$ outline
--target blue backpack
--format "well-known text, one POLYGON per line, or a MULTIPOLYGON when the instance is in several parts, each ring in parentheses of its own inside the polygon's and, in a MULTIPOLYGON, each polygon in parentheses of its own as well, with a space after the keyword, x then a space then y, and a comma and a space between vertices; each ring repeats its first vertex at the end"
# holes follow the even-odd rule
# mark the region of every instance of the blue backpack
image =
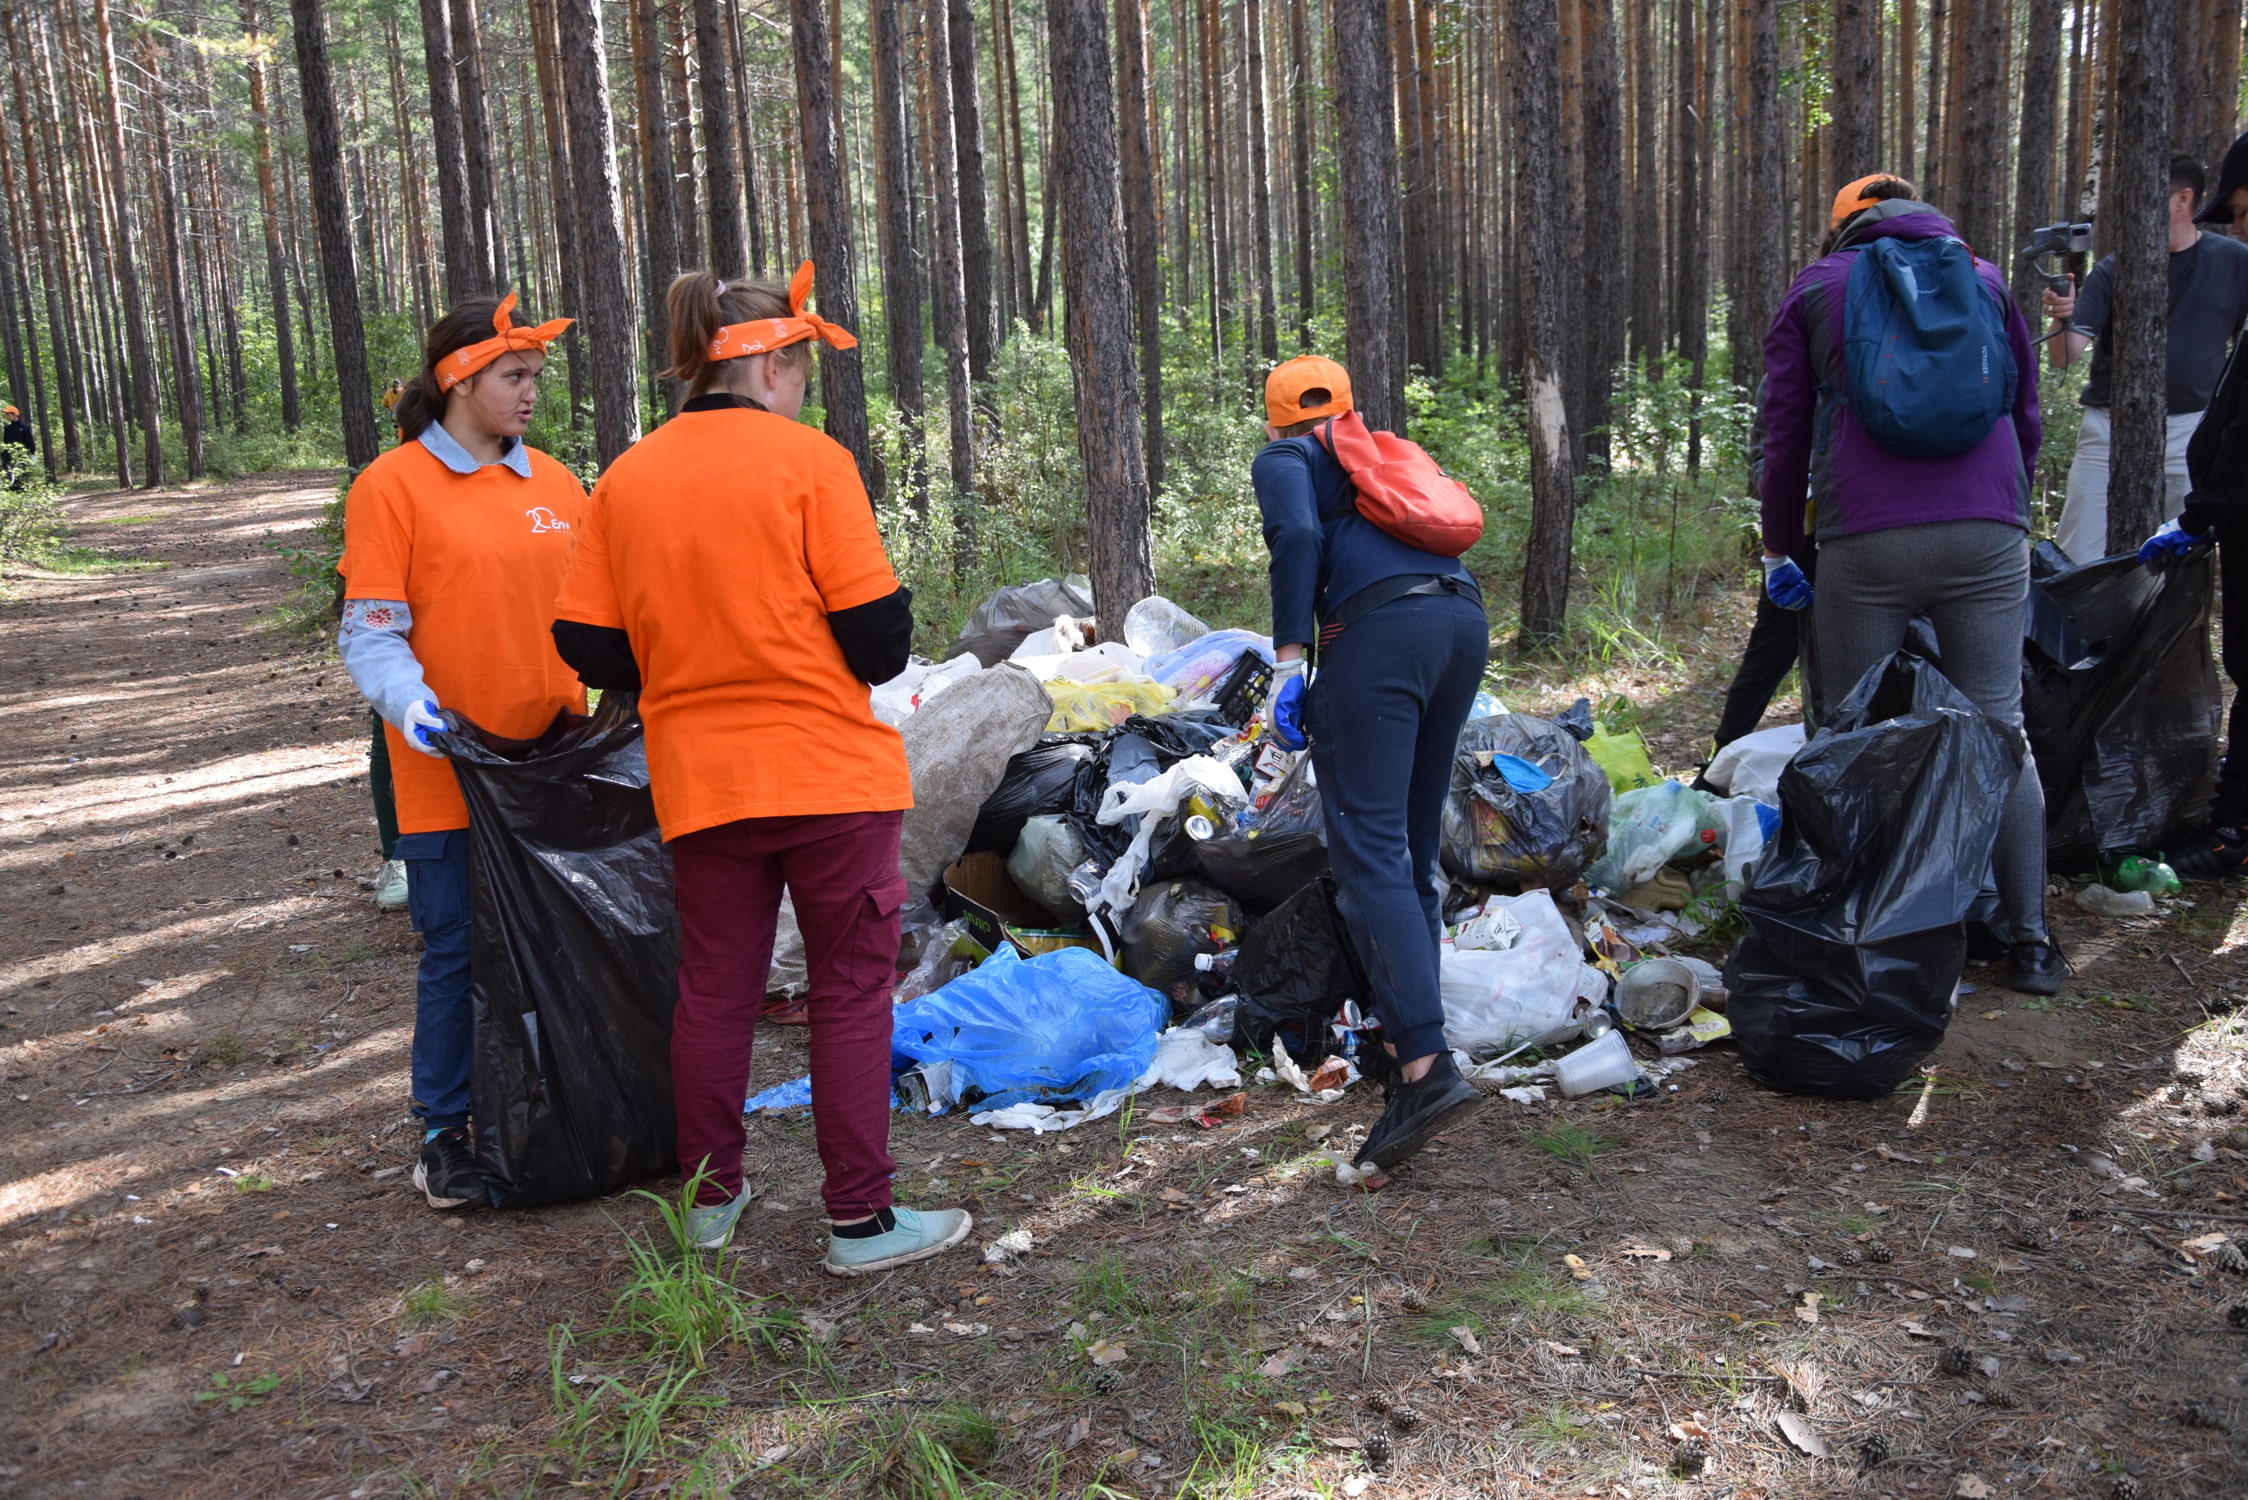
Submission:
POLYGON ((1977 446, 2013 407, 2018 376, 2002 314, 1977 272, 1968 246, 1954 238, 1907 240, 1892 237, 1872 240, 1856 255, 1847 279, 1844 304, 1844 357, 1848 405, 1857 422, 1884 447, 1903 456, 1929 458, 1952 456, 1977 446))

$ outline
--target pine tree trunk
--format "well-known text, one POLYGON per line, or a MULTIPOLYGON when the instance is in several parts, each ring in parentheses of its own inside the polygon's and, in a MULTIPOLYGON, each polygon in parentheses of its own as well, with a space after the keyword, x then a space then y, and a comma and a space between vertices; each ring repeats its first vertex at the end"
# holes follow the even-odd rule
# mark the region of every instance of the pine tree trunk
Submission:
MULTIPOLYGON (((121 296, 138 418, 143 428, 144 487, 157 488, 163 483, 161 418, 156 375, 148 338, 138 260, 138 230, 127 184, 121 111, 121 86, 108 0, 94 0, 94 17, 100 46, 101 98, 110 179, 114 195, 116 219, 113 250, 121 296)), ((314 0, 296 0, 300 6, 314 0)))
POLYGON ((905 72, 900 0, 869 0, 869 30, 872 73, 879 255, 881 263, 887 361, 891 397, 899 415, 907 467, 906 492, 914 510, 925 526, 929 514, 923 423, 923 297, 913 234, 914 199, 908 159, 905 72))
MULTIPOLYGON (((699 83, 711 269, 722 277, 742 274, 749 264, 744 242, 742 201, 734 156, 734 134, 728 94, 728 72, 724 35, 717 0, 694 0, 694 34, 699 83)), ((829 306, 823 286, 822 307, 829 306)))
MULTIPOLYGON (((1355 405, 1369 426, 1402 434, 1406 431, 1404 317, 1397 291, 1400 278, 1401 232, 1395 136, 1392 120, 1392 68, 1385 0, 1333 0, 1336 125, 1338 138, 1337 175, 1343 214, 1346 329, 1355 405)), ((1551 20, 1553 0, 1528 0, 1551 20)), ((1549 125, 1558 129, 1558 80, 1549 125)), ((1558 311, 1551 332, 1559 337, 1558 311)))
POLYGON ((1016 293, 1020 278, 1013 233, 1014 214, 1012 184, 1009 165, 1020 149, 1011 132, 1006 81, 1006 51, 1001 26, 1002 6, 991 6, 990 52, 994 93, 994 128, 997 138, 998 168, 993 180, 996 192, 996 308, 1002 345, 1011 334, 1019 311, 1016 293))
POLYGON ((481 27, 475 0, 449 0, 452 48, 466 176, 472 250, 478 275, 477 291, 489 294, 500 292, 509 285, 494 172, 495 155, 489 105, 485 87, 481 27))
POLYGON ((735 124, 739 142, 744 214, 747 224, 749 268, 752 275, 763 276, 766 262, 765 233, 757 180, 757 156, 751 124, 749 79, 743 49, 739 0, 726 0, 728 23, 728 54, 734 85, 735 124))
POLYGON ((603 470, 639 438, 641 429, 636 331, 626 265, 600 0, 557 0, 556 14, 565 89, 583 296, 583 347, 588 353, 596 461, 603 470))
MULTIPOLYGON (((1585 335, 1584 410, 1575 414, 1575 428, 1583 433, 1587 452, 1605 470, 1610 453, 1609 433, 1616 367, 1624 356, 1624 310, 1632 304, 1621 228, 1601 221, 1586 235, 1583 250, 1583 290, 1579 303, 1585 335)), ((1613 0, 1580 0, 1584 87, 1581 104, 1584 174, 1589 181, 1624 181, 1619 66, 1614 25, 1613 0)))
POLYGON ((430 119, 444 263, 446 300, 452 304, 474 294, 480 287, 471 214, 462 121, 452 53, 450 6, 447 0, 420 0, 419 10, 430 93, 430 119))
POLYGON ((1928 40, 1927 86, 1921 175, 1918 183, 1923 201, 1943 202, 1944 143, 1946 123, 1944 109, 1947 85, 1947 11, 1951 0, 1928 0, 1927 36, 1928 40))
MULTIPOLYGON (((827 14, 820 0, 790 0, 793 45, 811 257, 817 266, 817 302, 823 317, 857 331, 856 277, 848 192, 840 156, 827 14)), ((873 490, 861 349, 839 350, 820 345, 820 391, 828 433, 851 453, 870 494, 873 490)))
MULTIPOLYGON (((1958 20, 1967 27, 1961 153, 1956 174, 1947 164, 1947 178, 1957 185, 1951 201, 1957 206, 1956 221, 1968 243, 1987 258, 2004 261, 2008 254, 2002 242, 2008 224, 2006 166, 2010 153, 2006 135, 2010 98, 2007 82, 2010 35, 2007 0, 1955 0, 1961 7, 1958 20)), ((2147 0, 2156 5, 2174 4, 2176 0, 2147 0)))
MULTIPOLYGON (((1287 4, 1290 44, 1291 79, 1290 83, 1292 178, 1296 304, 1295 330, 1299 351, 1309 351, 1312 344, 1311 321, 1315 310, 1313 225, 1314 197, 1310 123, 1310 97, 1312 89, 1306 4, 1287 4)), ((1157 456, 1151 444, 1150 460, 1153 465, 1157 456)))
MULTIPOLYGON (((1393 98, 1398 143, 1393 174, 1401 176, 1399 206, 1401 253, 1398 272, 1405 323, 1405 361, 1408 369, 1434 376, 1441 373, 1440 339, 1430 301, 1434 290, 1432 228, 1429 219, 1430 186, 1420 101, 1423 77, 1416 45, 1415 0, 1390 0, 1389 11, 1393 98)), ((1429 0, 1419 0, 1424 10, 1429 0)))
MULTIPOLYGON (((532 33, 532 54, 541 103, 541 116, 548 153, 547 185, 552 208, 560 286, 559 315, 581 318, 584 303, 570 147, 561 104, 562 80, 553 0, 529 0, 528 15, 532 33)), ((581 329, 575 322, 562 339, 568 371, 569 425, 574 441, 582 431, 587 394, 585 344, 581 329)))
POLYGON ((1731 333, 1736 353, 1736 380, 1747 392, 1756 393, 1763 376, 1762 342, 1778 308, 1788 275, 1782 238, 1775 230, 1785 222, 1785 152, 1780 120, 1777 0, 1743 0, 1741 7, 1745 105, 1743 117, 1742 215, 1744 222, 1743 283, 1735 293, 1731 333))
MULTIPOLYGON (((643 263, 648 305, 646 339, 653 369, 666 368, 670 361, 666 295, 670 281, 683 267, 678 236, 678 211, 670 132, 664 95, 660 28, 654 0, 632 0, 628 25, 637 110, 636 130, 641 171, 643 222, 643 263)), ((676 411, 678 397, 677 382, 663 381, 667 410, 676 411)))
MULTIPOLYGON (((1265 56, 1262 43, 1264 24, 1261 0, 1245 0, 1243 28, 1247 45, 1244 85, 1247 93, 1253 252, 1257 293, 1258 350, 1267 366, 1277 359, 1277 321, 1274 287, 1274 257, 1266 115, 1265 56)), ((1147 203, 1152 230, 1152 190, 1147 203)))
POLYGON ((362 324, 358 281, 352 248, 350 208, 346 197, 340 131, 330 71, 322 0, 290 0, 306 136, 307 166, 313 201, 347 465, 355 471, 376 459, 379 446, 362 324))
POLYGON ((1123 214, 1142 383, 1143 451, 1150 495, 1160 493, 1163 471, 1161 320, 1162 282, 1159 254, 1161 234, 1149 123, 1152 105, 1144 0, 1116 0, 1121 174, 1123 214))
POLYGON ((15 107, 18 146, 25 154, 25 174, 30 221, 41 272, 40 278, 57 375, 57 402, 64 432, 64 450, 59 459, 50 437, 42 432, 42 457, 50 478, 63 466, 75 471, 81 464, 81 441, 78 424, 82 398, 72 380, 72 362, 62 310, 63 278, 43 180, 45 166, 41 132, 34 127, 29 101, 35 81, 18 34, 14 10, 0 10, 0 30, 16 80, 15 107))
POLYGON ((180 421, 187 479, 204 477, 204 400, 188 299, 188 272, 181 225, 183 206, 179 190, 161 64, 153 31, 141 32, 141 63, 145 74, 143 130, 153 125, 153 155, 147 160, 157 217, 157 245, 177 392, 176 407, 180 421))
MULTIPOLYGON (((1659 375, 1664 347, 1662 235, 1665 210, 1676 201, 1665 193, 1634 204, 1631 213, 1631 355, 1634 366, 1659 375)), ((1659 176, 1661 160, 1658 147, 1657 62, 1655 0, 1629 0, 1630 10, 1634 131, 1634 180, 1643 181, 1659 176)))
POLYGON ((1879 44, 1880 0, 1834 0, 1830 145, 1832 165, 1827 191, 1883 167, 1878 134, 1879 44))
POLYGON ((1522 646, 1541 649, 1558 641, 1565 622, 1575 507, 1569 437, 1571 425, 1564 398, 1562 344, 1566 269, 1561 263, 1567 223, 1562 169, 1559 22, 1556 0, 1517 0, 1509 9, 1521 223, 1518 243, 1531 467, 1531 516, 1523 564, 1520 612, 1522 646))
POLYGON ((2205 54, 2210 58, 2209 112, 2203 123, 2204 132, 2198 146, 2214 186, 2216 171, 2241 121, 2237 106, 2241 85, 2243 38, 2243 0, 2210 0, 2210 37, 2205 54))
POLYGON ((1125 613, 1154 589, 1150 511, 1133 349, 1133 311, 1124 242, 1112 79, 1103 0, 1046 0, 1053 102, 1053 197, 1060 199, 1066 287, 1066 338, 1073 371, 1079 452, 1085 474, 1090 571, 1100 639, 1121 640, 1125 613))
POLYGON ((1027 192, 1027 159, 1031 148, 1026 144, 1023 129, 1017 52, 1010 0, 998 0, 997 18, 1005 40, 999 61, 1005 64, 1009 132, 1016 148, 1010 165, 1015 220, 1011 231, 1015 240, 1014 258, 1018 277, 1015 298, 1017 316, 1036 327, 1037 312, 1029 229, 1029 198, 1027 192))
MULTIPOLYGON (((2060 0, 2027 0, 2026 46, 2022 78, 2013 245, 2026 245, 2034 228, 2049 221, 2055 206, 2053 175, 2058 114, 2060 0)), ((2034 326, 2039 320, 2039 295, 2044 283, 2031 262, 2015 259, 2013 283, 2016 300, 2034 326)))
POLYGON ((946 11, 959 202, 968 352, 972 378, 979 383, 988 380, 999 340, 998 306, 994 286, 994 261, 974 15, 969 0, 948 0, 946 11))
POLYGON ((2134 550, 2163 520, 2167 399, 2166 343, 2169 302, 2167 207, 2169 140, 2167 113, 2176 17, 2175 0, 2130 0, 2122 6, 2117 36, 2118 70, 2108 172, 2103 175, 2099 220, 2106 243, 2115 255, 2114 309, 2110 323, 2112 450, 2107 539, 2109 553, 2134 550))
POLYGON ((934 330, 945 359, 956 576, 967 577, 975 565, 976 528, 974 477, 973 419, 956 155, 957 133, 953 118, 952 71, 949 55, 950 30, 943 0, 928 0, 923 22, 928 58, 926 81, 930 117, 928 174, 934 188, 934 212, 931 228, 934 252, 934 330))

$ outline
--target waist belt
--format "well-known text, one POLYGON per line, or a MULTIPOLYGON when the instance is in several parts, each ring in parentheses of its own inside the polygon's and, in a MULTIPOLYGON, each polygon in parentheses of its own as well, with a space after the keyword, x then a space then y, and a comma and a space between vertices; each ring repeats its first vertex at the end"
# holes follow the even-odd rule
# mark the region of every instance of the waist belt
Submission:
POLYGON ((1467 599, 1482 608, 1480 589, 1474 578, 1455 574, 1423 575, 1403 574, 1381 580, 1349 596, 1321 624, 1318 643, 1322 648, 1330 644, 1345 628, 1381 606, 1411 596, 1448 595, 1467 599))

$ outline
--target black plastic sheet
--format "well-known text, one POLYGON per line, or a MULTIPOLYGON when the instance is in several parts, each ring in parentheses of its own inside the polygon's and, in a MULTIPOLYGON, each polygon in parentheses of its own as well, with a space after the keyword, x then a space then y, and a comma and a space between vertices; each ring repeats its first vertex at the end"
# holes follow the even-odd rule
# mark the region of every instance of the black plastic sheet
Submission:
POLYGON ((1233 975, 1241 998, 1235 1020, 1234 1042, 1270 1056, 1275 1036, 1284 1042, 1291 1056, 1308 1068, 1330 1052, 1330 1024, 1348 999, 1370 1000, 1370 994, 1336 902, 1333 877, 1321 875, 1256 924, 1243 940, 1233 975))
MULTIPOLYGON (((2213 590, 2213 560, 2205 555, 2156 570, 2125 554, 2035 578, 2024 662, 2024 721, 2046 796, 2049 861, 2057 871, 2089 870, 2102 854, 2123 851, 2155 852, 2200 823, 2207 811, 2221 749, 2221 695, 2207 627, 2213 590)), ((2061 561, 2057 550, 2039 549, 2041 566, 2061 561)))
POLYGON ((1134 903, 1120 914, 1121 970, 1164 995, 1176 1006, 1189 1005, 1194 997, 1197 955, 1218 953, 1238 941, 1244 924, 1240 910, 1228 897, 1197 880, 1179 879, 1143 884, 1134 903))
POLYGON ((677 938, 670 857, 657 826, 634 695, 610 693, 592 718, 563 713, 534 741, 494 737, 454 714, 440 743, 452 760, 471 818, 473 908, 471 954, 474 1054, 471 1077, 476 1152, 497 1206, 512 1207, 602 1195, 673 1166, 675 1133, 669 1060, 671 1015, 676 999, 677 938))
POLYGON ((1942 1039, 1966 956, 1966 921, 1990 868, 2004 800, 2021 769, 2020 736, 1983 714, 1924 658, 1902 651, 1868 674, 1780 776, 1781 827, 1752 870, 1739 904, 1748 930, 1725 967, 1729 1017, 1744 1063, 1759 1082, 1784 1093, 1871 1100, 1889 1094, 1942 1039))
POLYGON ((979 604, 945 653, 945 661, 970 652, 987 668, 1009 658, 1029 635, 1051 627, 1061 615, 1081 620, 1095 614, 1089 581, 1079 574, 1060 579, 1046 579, 1000 589, 979 604))
POLYGON ((1553 722, 1527 715, 1503 714, 1470 720, 1461 731, 1442 819, 1441 859, 1447 872, 1457 879, 1511 893, 1540 888, 1567 890, 1605 847, 1611 791, 1605 772, 1591 759, 1575 736, 1553 722), (1517 792, 1492 765, 1492 756, 1504 754, 1532 762, 1552 778, 1551 785, 1537 792, 1517 792))
POLYGON ((1310 757, 1301 757, 1248 827, 1231 827, 1198 844, 1195 851, 1200 870, 1207 880, 1257 914, 1271 911, 1329 868, 1321 800, 1310 776, 1310 757))
POLYGON ((1011 853, 1029 817, 1073 812, 1078 780, 1092 763, 1105 762, 1104 736, 1080 733, 1044 735, 1037 744, 1011 758, 1000 784, 982 805, 964 852, 1011 853))

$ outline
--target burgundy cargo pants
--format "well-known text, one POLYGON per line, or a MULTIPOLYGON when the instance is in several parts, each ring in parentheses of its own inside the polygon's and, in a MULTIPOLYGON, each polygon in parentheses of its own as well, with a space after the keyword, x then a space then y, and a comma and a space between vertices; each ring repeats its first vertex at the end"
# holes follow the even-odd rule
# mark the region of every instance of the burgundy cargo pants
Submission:
POLYGON ((743 1190, 744 1115, 754 1036, 772 960, 779 906, 785 887, 804 938, 808 973, 809 1048, 816 1144, 826 1174, 822 1193, 830 1220, 859 1219, 890 1205, 893 1162, 887 1148, 891 1095, 891 1000, 906 885, 898 870, 900 811, 745 819, 683 835, 671 843, 681 943, 678 1002, 673 1018, 671 1052, 680 1169, 689 1175, 706 1162, 710 1174, 697 1198, 704 1207, 727 1202, 743 1190))

